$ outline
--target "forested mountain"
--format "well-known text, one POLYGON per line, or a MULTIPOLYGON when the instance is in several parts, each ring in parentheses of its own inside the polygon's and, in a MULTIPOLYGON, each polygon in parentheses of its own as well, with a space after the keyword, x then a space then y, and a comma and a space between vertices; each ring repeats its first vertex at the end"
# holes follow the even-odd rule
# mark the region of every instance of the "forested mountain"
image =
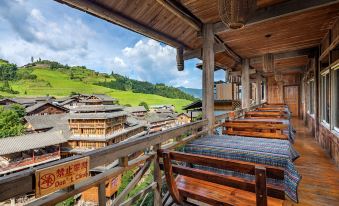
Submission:
POLYGON ((148 105, 156 104, 170 104, 175 105, 177 111, 181 111, 182 106, 189 104, 195 98, 175 88, 160 84, 155 85, 147 82, 143 82, 130 79, 117 74, 110 74, 100 73, 89 69, 84 66, 72 66, 64 65, 54 61, 44 60, 39 59, 20 68, 4 60, 0 60, 0 96, 8 97, 21 96, 44 96, 48 95, 57 97, 68 96, 75 93, 82 93, 86 94, 99 93, 106 94, 118 99, 120 104, 136 106, 145 101, 148 105))
POLYGON ((103 86, 114 89, 122 90, 127 91, 132 91, 136 93, 154 94, 159 95, 165 97, 172 98, 185 99, 193 101, 196 98, 191 95, 184 92, 177 88, 169 86, 167 86, 164 84, 153 84, 148 82, 135 80, 123 76, 118 74, 112 73, 111 76, 115 79, 108 82, 101 82, 97 83, 98 85, 103 86))

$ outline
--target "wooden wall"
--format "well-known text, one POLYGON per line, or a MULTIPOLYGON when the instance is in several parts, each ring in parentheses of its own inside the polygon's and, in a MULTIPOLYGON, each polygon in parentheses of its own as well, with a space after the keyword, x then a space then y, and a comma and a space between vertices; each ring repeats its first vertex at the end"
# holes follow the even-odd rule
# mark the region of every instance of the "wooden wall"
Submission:
POLYGON ((299 95, 291 94, 294 95, 289 98, 292 99, 299 99, 297 107, 293 115, 297 117, 300 113, 301 109, 301 95, 300 88, 301 78, 300 74, 290 74, 288 75, 283 75, 283 80, 284 81, 280 82, 275 81, 274 76, 268 77, 267 78, 267 99, 268 103, 285 103, 284 96, 284 90, 286 90, 286 87, 291 86, 295 86, 299 87, 299 95))
POLYGON ((313 117, 308 114, 306 116, 306 125, 308 129, 308 130, 314 137, 315 133, 315 121, 314 117, 313 117))
POLYGON ((319 130, 319 136, 317 137, 316 138, 319 143, 326 151, 334 161, 337 166, 339 166, 339 138, 328 129, 321 124, 320 123, 319 130))

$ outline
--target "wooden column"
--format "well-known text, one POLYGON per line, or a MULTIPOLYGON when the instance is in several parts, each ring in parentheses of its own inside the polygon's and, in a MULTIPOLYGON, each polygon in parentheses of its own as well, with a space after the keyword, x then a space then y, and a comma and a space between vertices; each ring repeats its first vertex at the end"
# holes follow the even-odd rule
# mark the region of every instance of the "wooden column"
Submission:
POLYGON ((214 43, 213 24, 206 24, 204 25, 203 26, 203 70, 202 81, 203 97, 202 101, 203 117, 204 118, 208 119, 208 122, 209 134, 212 134, 213 130, 214 118, 214 65, 214 52, 213 47, 214 43))
POLYGON ((99 206, 106 206, 106 193, 105 182, 101 182, 98 186, 98 194, 99 206))
POLYGON ((242 71, 241 76, 242 94, 242 99, 241 97, 242 104, 242 108, 248 108, 250 105, 250 84, 249 67, 249 59, 244 59, 242 62, 242 71))
POLYGON ((262 90, 261 86, 262 78, 261 74, 257 73, 256 82, 256 94, 257 98, 256 99, 256 104, 260 104, 262 99, 262 90))
POLYGON ((320 79, 321 77, 320 72, 320 68, 319 53, 320 47, 319 50, 315 51, 314 59, 312 59, 312 65, 314 65, 314 74, 315 100, 314 104, 315 106, 315 139, 318 140, 319 136, 320 120, 321 122, 320 111, 320 104, 321 100, 320 89, 320 79))
MULTIPOLYGON (((154 160, 154 169, 153 174, 154 182, 158 183, 157 184, 157 186, 154 191, 154 206, 161 206, 162 204, 161 190, 162 188, 162 176, 160 167, 159 162, 159 158, 156 154, 156 156, 154 160)), ((155 144, 153 149, 155 153, 161 148, 161 144, 157 144, 156 146, 155 144)))

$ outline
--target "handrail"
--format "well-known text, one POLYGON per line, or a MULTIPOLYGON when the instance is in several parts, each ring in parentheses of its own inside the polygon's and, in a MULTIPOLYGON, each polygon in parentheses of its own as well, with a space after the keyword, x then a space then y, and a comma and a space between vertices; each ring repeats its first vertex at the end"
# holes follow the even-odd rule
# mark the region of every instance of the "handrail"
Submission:
MULTIPOLYGON (((66 191, 62 190, 45 196, 31 203, 31 205, 48 205, 56 203, 74 195, 82 192, 94 186, 98 186, 108 179, 118 175, 129 169, 133 166, 138 166, 150 158, 155 158, 155 165, 158 164, 156 156, 153 152, 158 148, 174 148, 184 144, 208 132, 207 126, 208 120, 204 119, 199 121, 187 124, 138 138, 128 140, 79 155, 70 157, 12 174, 0 178, 0 201, 28 193, 34 192, 35 184, 35 172, 39 170, 85 157, 89 157, 89 165, 91 169, 104 165, 107 165, 119 160, 119 166, 115 167, 93 177, 90 177, 83 181, 73 186, 70 191, 66 191), (123 160, 126 162, 126 158, 130 155, 145 150, 151 151, 151 153, 142 156, 134 160, 129 161, 128 163, 120 162, 123 160), (172 139, 175 141, 170 144, 161 146, 162 142, 167 142, 172 139)), ((155 168, 154 175, 154 181, 148 189, 151 188, 157 191, 154 199, 159 199, 159 193, 161 186, 160 168, 155 168)), ((215 117, 215 128, 221 126, 222 122, 230 118, 230 111, 215 117)), ((239 117, 244 115, 246 111, 250 111, 258 107, 261 107, 264 103, 235 111, 234 117, 239 117)), ((99 205, 103 205, 103 203, 99 201, 99 205)))
POLYGON ((70 161, 78 159, 85 157, 90 157, 90 169, 103 165, 107 165, 121 158, 137 152, 145 150, 153 146, 174 138, 178 137, 186 132, 203 127, 207 125, 207 119, 199 121, 163 131, 135 139, 131 140, 127 140, 123 142, 105 147, 79 155, 70 157, 53 162, 40 166, 2 177, 0 177, 0 201, 3 201, 13 197, 27 193, 33 192, 35 187, 35 170, 41 169, 57 165, 70 161))

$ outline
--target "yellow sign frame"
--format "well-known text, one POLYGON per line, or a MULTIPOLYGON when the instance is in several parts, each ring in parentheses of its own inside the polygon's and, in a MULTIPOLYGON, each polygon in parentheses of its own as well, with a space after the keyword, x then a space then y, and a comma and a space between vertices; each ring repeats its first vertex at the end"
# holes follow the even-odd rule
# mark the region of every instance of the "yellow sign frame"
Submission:
POLYGON ((36 171, 35 174, 36 183, 35 186, 35 193, 36 197, 45 196, 43 195, 49 194, 55 191, 63 189, 80 182, 88 178, 89 176, 89 171, 90 157, 85 157, 78 159, 72 161, 42 169, 36 171))

